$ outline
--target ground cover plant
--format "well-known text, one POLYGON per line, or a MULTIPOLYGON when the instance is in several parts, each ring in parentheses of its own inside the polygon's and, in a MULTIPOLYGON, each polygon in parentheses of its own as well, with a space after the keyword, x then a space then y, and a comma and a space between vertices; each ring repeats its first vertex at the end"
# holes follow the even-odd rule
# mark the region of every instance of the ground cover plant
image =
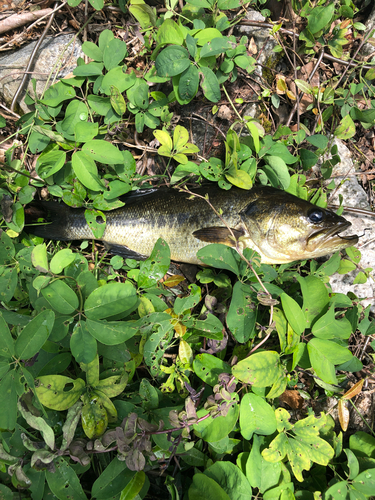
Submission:
MULTIPOLYGON (((259 93, 261 105, 278 107, 288 98, 292 107, 307 95, 306 118, 296 127, 283 124, 268 132, 268 121, 239 114, 229 91, 241 75, 253 75, 257 59, 249 54, 249 38, 235 36, 228 31, 243 19, 243 2, 232 0, 167 1, 162 14, 141 0, 119 1, 118 8, 137 22, 144 41, 137 68, 130 65, 127 43, 105 28, 95 40, 82 43, 87 62, 80 58, 72 75, 49 86, 42 95, 30 91, 26 101, 35 110, 18 118, 16 135, 23 141, 22 155, 17 142, 7 150, 1 167, 0 308, 0 498, 128 500, 146 498, 201 499, 366 499, 375 492, 375 437, 372 428, 349 432, 351 403, 362 390, 366 373, 372 378, 375 325, 369 310, 354 294, 331 293, 329 276, 355 270, 354 283, 364 283, 374 270, 361 267, 359 250, 353 247, 322 262, 313 260, 275 266, 261 264, 257 252, 212 243, 198 252, 199 259, 205 264, 190 281, 177 266, 171 271, 169 246, 159 238, 149 259, 141 262, 106 253, 96 242, 69 243, 46 240, 28 234, 24 208, 36 197, 60 199, 71 207, 85 207, 85 218, 98 239, 105 232, 105 212, 123 205, 130 190, 164 184, 193 193, 193 186, 210 181, 229 191, 233 185, 247 190, 258 183, 276 187, 325 207, 328 192, 333 190, 332 167, 341 160, 331 138, 358 140, 357 132, 374 126, 374 69, 360 65, 319 86, 298 77, 292 90, 280 75, 259 93), (173 123, 177 108, 195 101, 209 103, 214 114, 223 95, 238 116, 226 132, 221 157, 202 157, 184 125, 173 123), (139 169, 126 141, 129 128, 146 139, 145 152, 155 156, 157 167, 152 176, 139 169), (336 423, 323 404, 329 398, 337 399, 338 419, 336 423), (310 184, 311 170, 321 160, 319 181, 310 184)), ((359 38, 365 26, 356 19, 362 8, 349 0, 320 2, 294 1, 292 7, 300 22, 298 57, 309 57, 315 47, 337 59, 343 57, 350 37, 359 38)), ((274 50, 282 56, 291 53, 281 23, 270 28, 278 43, 274 50)), ((104 2, 89 0, 94 10, 104 9, 104 2)), ((251 2, 254 7, 265 10, 264 2, 251 2)), ((1 116, 0 127, 10 126, 1 116)), ((71 8, 81 1, 68 1, 71 8)))

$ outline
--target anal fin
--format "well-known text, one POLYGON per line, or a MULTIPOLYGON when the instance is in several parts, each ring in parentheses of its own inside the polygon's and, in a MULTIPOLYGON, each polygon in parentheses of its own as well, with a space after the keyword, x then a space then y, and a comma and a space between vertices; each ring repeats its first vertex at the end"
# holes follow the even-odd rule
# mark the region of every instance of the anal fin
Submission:
MULTIPOLYGON (((224 244, 230 246, 234 246, 235 244, 231 233, 229 229, 225 227, 206 227, 193 232, 193 236, 202 241, 210 243, 217 243, 224 244)), ((243 231, 232 229, 231 230, 236 239, 237 239, 244 235, 243 231)))
POLYGON ((112 253, 112 254, 119 255, 125 258, 129 258, 137 260, 146 260, 149 256, 134 251, 125 246, 106 242, 103 242, 106 249, 112 253))

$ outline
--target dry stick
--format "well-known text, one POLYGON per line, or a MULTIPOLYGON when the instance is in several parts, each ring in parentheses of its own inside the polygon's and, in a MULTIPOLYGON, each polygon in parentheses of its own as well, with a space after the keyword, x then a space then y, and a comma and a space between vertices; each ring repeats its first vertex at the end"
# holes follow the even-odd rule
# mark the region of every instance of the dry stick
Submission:
MULTIPOLYGON (((320 54, 316 63, 308 79, 308 84, 311 81, 321 62, 324 57, 324 48, 322 48, 320 54)), ((291 111, 287 121, 285 125, 289 126, 296 111, 298 106, 298 100, 297 100, 291 111)))
POLYGON ((55 8, 54 9, 51 13, 51 14, 47 14, 39 19, 29 26, 18 35, 11 40, 4 44, 4 45, 0 46, 0 51, 6 47, 10 45, 16 41, 24 37, 25 33, 30 30, 37 25, 43 20, 53 14, 54 15, 55 13, 66 5, 66 4, 65 0, 62 4, 55 8))
POLYGON ((26 80, 30 71, 36 55, 50 27, 54 19, 58 2, 56 2, 54 6, 54 10, 52 12, 44 30, 34 48, 30 56, 29 61, 22 79, 14 96, 13 97, 12 102, 10 108, 13 112, 17 101, 17 100, 24 87, 26 80))

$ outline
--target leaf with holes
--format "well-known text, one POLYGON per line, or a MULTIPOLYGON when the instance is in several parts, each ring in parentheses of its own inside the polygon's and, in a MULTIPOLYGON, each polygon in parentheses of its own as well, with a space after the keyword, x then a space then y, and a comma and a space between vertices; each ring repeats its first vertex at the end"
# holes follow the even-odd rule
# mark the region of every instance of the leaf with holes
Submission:
POLYGON ((60 375, 49 375, 36 378, 35 387, 36 393, 41 403, 48 408, 60 411, 70 408, 79 398, 83 391, 86 383, 80 378, 74 379, 60 375))

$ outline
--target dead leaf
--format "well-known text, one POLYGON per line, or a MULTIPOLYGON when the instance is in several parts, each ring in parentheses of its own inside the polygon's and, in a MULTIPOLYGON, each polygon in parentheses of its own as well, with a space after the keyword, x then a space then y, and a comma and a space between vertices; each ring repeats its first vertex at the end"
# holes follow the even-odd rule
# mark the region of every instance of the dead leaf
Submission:
POLYGON ((289 405, 291 408, 296 409, 301 409, 303 404, 303 399, 297 390, 285 390, 283 394, 279 397, 281 401, 289 405))

